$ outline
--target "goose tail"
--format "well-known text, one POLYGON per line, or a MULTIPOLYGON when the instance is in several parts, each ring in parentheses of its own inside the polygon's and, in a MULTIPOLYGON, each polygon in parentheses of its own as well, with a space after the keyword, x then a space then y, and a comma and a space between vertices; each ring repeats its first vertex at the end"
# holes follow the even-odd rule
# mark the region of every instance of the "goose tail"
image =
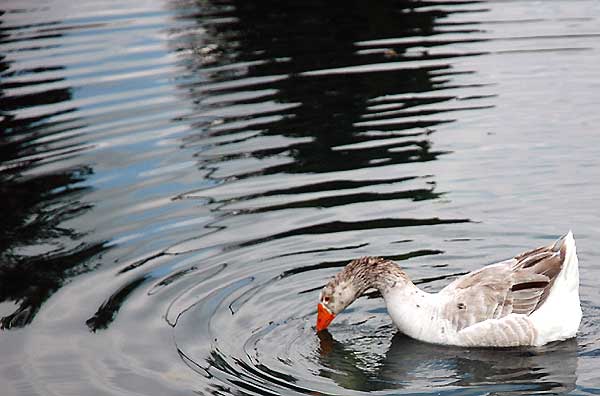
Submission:
POLYGON ((578 260, 576 252, 576 246, 573 234, 570 229, 569 232, 557 240, 553 245, 551 249, 556 252, 560 252, 561 260, 563 263, 559 278, 567 283, 569 290, 577 291, 579 287, 579 281, 578 260))
POLYGON ((537 332, 535 345, 542 345, 554 341, 567 339, 575 336, 579 327, 582 316, 579 293, 579 273, 575 242, 572 232, 568 232, 549 247, 560 256, 563 264, 560 272, 554 282, 548 297, 544 304, 530 316, 532 322, 537 332))

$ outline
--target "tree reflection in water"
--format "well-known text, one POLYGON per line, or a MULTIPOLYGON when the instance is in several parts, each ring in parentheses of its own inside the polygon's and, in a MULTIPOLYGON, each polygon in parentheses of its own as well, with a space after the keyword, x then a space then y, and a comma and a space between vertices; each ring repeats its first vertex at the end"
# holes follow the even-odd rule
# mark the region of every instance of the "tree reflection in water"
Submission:
MULTIPOLYGON (((43 303, 70 278, 93 268, 92 258, 104 250, 103 243, 86 243, 80 240, 83 235, 65 226, 65 222, 89 210, 92 206, 79 200, 88 188, 77 186, 94 172, 87 164, 66 168, 53 167, 45 171, 38 169, 52 160, 54 150, 65 149, 68 156, 77 156, 77 147, 70 148, 60 144, 38 143, 38 139, 50 136, 52 128, 46 129, 47 119, 55 114, 23 118, 19 116, 19 110, 38 105, 58 103, 71 100, 71 89, 38 90, 34 93, 18 96, 8 96, 3 92, 9 88, 16 88, 14 83, 8 85, 0 80, 0 97, 2 104, 0 114, 0 304, 0 328, 22 327, 31 322, 43 303)), ((4 57, 0 57, 0 69, 4 75, 11 75, 11 65, 4 57)), ((22 83, 23 86, 44 83, 35 81, 22 83)), ((45 71, 41 68, 35 72, 45 71)))

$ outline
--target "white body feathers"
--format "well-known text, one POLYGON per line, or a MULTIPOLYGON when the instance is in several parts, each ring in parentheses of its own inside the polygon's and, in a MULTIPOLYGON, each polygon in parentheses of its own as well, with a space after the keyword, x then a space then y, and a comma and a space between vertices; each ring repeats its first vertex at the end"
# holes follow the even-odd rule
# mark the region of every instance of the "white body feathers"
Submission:
POLYGON ((576 335, 582 316, 580 305, 578 263, 573 235, 570 231, 554 245, 543 250, 537 249, 511 260, 488 266, 458 279, 436 294, 427 293, 419 289, 411 282, 388 288, 382 292, 389 313, 393 321, 402 332, 416 339, 432 343, 465 346, 479 346, 502 347, 526 345, 540 346, 550 342, 571 338, 576 335), (542 253, 546 260, 560 260, 559 272, 550 276, 550 282, 538 282, 551 271, 538 270, 534 274, 530 269, 542 253), (507 282, 507 274, 525 274, 531 277, 519 284, 507 282))

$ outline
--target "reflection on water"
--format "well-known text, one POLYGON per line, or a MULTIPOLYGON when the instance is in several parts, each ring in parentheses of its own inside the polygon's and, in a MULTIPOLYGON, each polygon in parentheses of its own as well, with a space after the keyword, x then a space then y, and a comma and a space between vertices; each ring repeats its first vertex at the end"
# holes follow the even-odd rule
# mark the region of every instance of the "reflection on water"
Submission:
MULTIPOLYGON (((220 50, 209 70, 197 69, 197 61, 186 61, 192 80, 181 86, 200 99, 196 117, 207 117, 199 139, 189 139, 188 145, 199 145, 203 167, 215 170, 213 178, 237 180, 274 174, 303 174, 336 172, 432 160, 446 152, 432 149, 429 137, 436 125, 453 121, 445 112, 470 108, 466 97, 464 106, 447 109, 442 104, 457 99, 457 95, 443 94, 420 97, 417 93, 444 90, 454 72, 446 61, 402 67, 408 59, 430 60, 429 55, 403 57, 403 44, 392 49, 395 59, 376 51, 368 55, 358 53, 354 43, 372 37, 375 26, 386 27, 375 33, 384 37, 410 32, 417 34, 430 32, 436 20, 449 14, 435 10, 418 11, 424 4, 409 2, 389 7, 346 4, 341 7, 305 2, 300 7, 278 2, 259 8, 246 2, 234 2, 235 7, 224 6, 218 18, 198 18, 198 27, 174 41, 175 51, 195 55, 206 43, 207 31, 220 50), (396 66, 389 72, 373 73, 335 73, 326 71, 343 66, 368 64, 385 61, 396 66), (205 76, 213 83, 206 86, 193 81, 205 76), (414 110, 429 104, 437 104, 437 108, 429 110, 414 110), (322 75, 314 75, 314 70, 323 70, 322 75), (316 26, 320 32, 318 38, 314 34, 316 26), (215 148, 206 147, 214 141, 215 148)), ((322 180, 318 189, 312 186, 311 192, 339 189, 338 180, 322 180)), ((294 185, 294 195, 303 186, 294 185)), ((267 196, 276 192, 262 191, 267 196)), ((365 197, 354 197, 356 202, 365 197)), ((277 194, 286 194, 287 188, 277 194)))
POLYGON ((410 389, 422 386, 439 387, 478 388, 487 392, 500 392, 504 394, 537 394, 541 392, 564 393, 575 390, 577 361, 577 342, 573 340, 546 346, 542 348, 490 349, 472 349, 438 346, 417 342, 397 332, 392 338, 390 346, 383 356, 374 357, 379 361, 369 362, 367 371, 360 368, 366 359, 357 351, 353 351, 353 343, 346 344, 336 341, 330 333, 326 331, 319 334, 322 369, 320 375, 332 379, 343 388, 364 391, 379 391, 389 389, 410 389))
MULTIPOLYGON (((94 268, 90 259, 103 251, 102 243, 79 243, 80 233, 76 230, 62 226, 68 220, 90 210, 92 206, 78 201, 87 189, 80 184, 94 171, 84 163, 75 167, 51 169, 39 172, 40 164, 48 164, 77 152, 77 147, 61 144, 51 150, 46 146, 32 143, 44 136, 44 130, 51 114, 21 118, 14 115, 19 110, 71 100, 70 89, 44 89, 45 80, 28 83, 11 82, 10 77, 18 75, 5 54, 1 60, 0 98, 2 102, 0 125, 0 203, 0 263, 0 302, 13 302, 1 311, 0 328, 22 327, 29 324, 45 300, 61 287, 67 279, 94 268), (17 95, 5 94, 23 87, 34 87, 42 85, 37 91, 17 95)), ((57 66, 49 69, 41 68, 30 72, 41 73, 50 70, 60 73, 65 67, 57 66)), ((5 31, 1 38, 4 43, 11 43, 12 36, 5 31)))
POLYGON ((600 300, 595 286, 597 190, 599 101, 596 88, 600 10, 593 2, 480 2, 476 1, 272 2, 153 0, 124 4, 103 1, 25 0, 0 5, 0 354, 0 378, 7 395, 90 394, 361 394, 598 393, 598 323, 600 300), (490 350, 448 348, 415 342, 396 333, 377 295, 357 301, 325 334, 314 334, 316 295, 328 277, 354 257, 377 254, 397 261, 425 290, 438 290, 454 276, 552 240, 570 228, 574 230, 580 254, 584 319, 579 339, 538 349, 490 350))

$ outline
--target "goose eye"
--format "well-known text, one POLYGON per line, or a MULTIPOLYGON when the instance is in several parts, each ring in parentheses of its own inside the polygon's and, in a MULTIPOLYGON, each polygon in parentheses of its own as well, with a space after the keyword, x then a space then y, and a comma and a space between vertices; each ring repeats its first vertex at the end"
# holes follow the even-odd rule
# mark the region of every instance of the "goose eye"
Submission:
POLYGON ((330 297, 329 296, 325 296, 323 299, 324 302, 327 303, 330 301, 330 297))

